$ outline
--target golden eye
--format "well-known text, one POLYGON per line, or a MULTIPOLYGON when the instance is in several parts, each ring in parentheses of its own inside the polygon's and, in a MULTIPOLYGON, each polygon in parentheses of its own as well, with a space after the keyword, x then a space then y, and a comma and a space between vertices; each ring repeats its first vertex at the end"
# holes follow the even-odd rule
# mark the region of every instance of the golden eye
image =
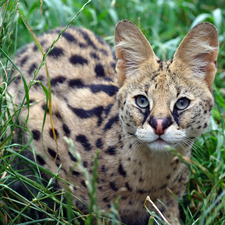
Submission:
POLYGON ((149 102, 147 98, 146 97, 142 95, 139 95, 135 97, 135 100, 137 101, 135 101, 138 107, 139 106, 141 108, 147 108, 149 106, 149 102))
POLYGON ((176 102, 175 106, 178 110, 182 110, 186 109, 189 105, 190 104, 190 100, 188 98, 184 97, 182 98, 181 98, 176 102))

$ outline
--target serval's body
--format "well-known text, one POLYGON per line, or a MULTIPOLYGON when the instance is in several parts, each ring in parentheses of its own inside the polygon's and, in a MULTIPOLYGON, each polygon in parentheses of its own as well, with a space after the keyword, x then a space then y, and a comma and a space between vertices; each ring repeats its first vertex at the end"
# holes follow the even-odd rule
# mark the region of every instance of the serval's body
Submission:
MULTIPOLYGON (((38 162, 47 169, 55 173, 61 163, 60 177, 64 178, 78 186, 73 187, 74 194, 86 203, 90 202, 84 176, 74 164, 76 160, 73 154, 68 151, 68 147, 64 140, 64 136, 72 139, 76 150, 80 153, 84 165, 92 176, 93 159, 97 149, 102 150, 99 157, 97 198, 99 207, 106 210, 110 208, 110 204, 120 195, 119 210, 122 222, 129 224, 143 224, 147 222, 149 215, 143 205, 148 195, 171 224, 179 224, 179 218, 178 204, 174 194, 179 198, 183 195, 189 174, 185 165, 166 148, 167 145, 173 148, 184 156, 189 157, 194 140, 202 133, 208 125, 213 104, 212 85, 216 69, 215 65, 218 49, 218 39, 215 27, 211 24, 203 23, 192 29, 181 43, 174 56, 173 60, 163 62, 156 57, 150 45, 141 32, 133 23, 124 20, 118 23, 115 32, 115 45, 117 61, 117 74, 115 70, 116 60, 108 45, 94 34, 86 29, 68 29, 63 35, 47 58, 47 63, 50 75, 52 95, 52 114, 54 127, 58 145, 58 155, 50 121, 50 116, 47 112, 42 145, 41 133, 46 101, 44 92, 40 84, 36 83, 29 92, 30 104, 28 127, 33 134, 33 142, 38 162), (168 209, 156 200, 158 199, 163 202, 168 209)), ((32 80, 34 69, 40 65, 42 57, 34 43, 28 45, 17 57, 17 65, 25 76, 27 81, 32 80)), ((44 50, 48 50, 51 44, 57 37, 59 32, 56 30, 42 36, 40 40, 44 50)), ((45 67, 43 66, 36 78, 47 86, 45 67)), ((17 90, 20 80, 19 75, 12 85, 11 92, 17 90)), ((17 102, 21 102, 23 95, 22 88, 17 97, 17 102)), ((76 199, 78 207, 85 211, 86 207, 76 199)), ((27 111, 25 108, 21 113, 22 118, 26 118, 27 111)), ((151 204, 146 204, 150 210, 155 210, 151 204)), ((60 186, 64 188, 64 183, 59 181, 60 186)))

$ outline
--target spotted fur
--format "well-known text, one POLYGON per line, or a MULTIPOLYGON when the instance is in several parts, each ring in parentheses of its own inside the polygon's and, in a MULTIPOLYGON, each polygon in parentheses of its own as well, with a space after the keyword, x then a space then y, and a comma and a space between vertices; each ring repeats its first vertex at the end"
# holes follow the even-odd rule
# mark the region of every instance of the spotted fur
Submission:
MULTIPOLYGON (((145 198, 149 196, 169 222, 173 224, 179 224, 179 218, 178 204, 174 194, 179 198, 183 195, 189 175, 187 168, 181 161, 166 149, 167 145, 173 148, 184 156, 190 157, 191 149, 193 142, 208 126, 211 112, 213 106, 212 85, 216 70, 216 60, 218 49, 218 38, 216 29, 212 24, 202 23, 193 28, 182 41, 175 54, 173 59, 165 62, 156 57, 148 41, 137 27, 131 22, 125 20, 118 23, 115 30, 115 46, 117 62, 116 73, 115 68, 116 63, 115 56, 106 43, 89 30, 83 28, 77 29, 68 29, 62 36, 48 56, 46 61, 49 69, 52 94, 52 110, 53 122, 58 145, 58 155, 56 148, 48 110, 42 139, 42 126, 46 102, 46 98, 40 83, 35 83, 30 90, 30 102, 29 119, 27 125, 33 135, 33 143, 38 162, 52 173, 56 173, 60 164, 62 165, 59 176, 75 184, 73 193, 85 203, 89 202, 88 192, 84 175, 73 165, 77 160, 69 151, 63 137, 72 138, 76 150, 80 153, 85 168, 92 174, 93 159, 97 149, 102 150, 99 157, 98 178, 98 204, 101 209, 109 210, 111 203, 120 196, 119 210, 121 221, 127 224, 147 224, 149 215, 144 206, 145 198), (157 199, 164 203, 162 205, 157 199)), ((25 76, 27 82, 32 79, 35 70, 40 64, 42 57, 35 44, 31 43, 24 48, 17 56, 16 63, 25 76)), ((18 93, 14 100, 19 104, 24 96, 23 87, 20 74, 8 88, 12 94, 18 93)), ((45 52, 49 49, 51 44, 58 36, 60 30, 54 30, 39 38, 45 52)), ((35 78, 47 86, 45 68, 43 67, 35 78)), ((82 211, 87 212, 87 207, 74 198, 74 202, 82 211)), ((27 111, 25 107, 21 112, 22 121, 27 117, 27 111)), ((155 211, 151 204, 146 204, 150 210, 155 211)), ((64 182, 58 181, 61 187, 65 186, 64 182)), ((15 71, 13 75, 19 72, 15 71)))

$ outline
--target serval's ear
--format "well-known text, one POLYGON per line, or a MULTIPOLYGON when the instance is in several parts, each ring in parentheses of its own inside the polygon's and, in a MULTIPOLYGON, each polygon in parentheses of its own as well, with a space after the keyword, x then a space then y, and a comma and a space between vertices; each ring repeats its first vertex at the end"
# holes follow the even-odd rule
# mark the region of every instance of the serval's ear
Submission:
POLYGON ((189 31, 189 32, 180 44, 174 56, 174 60, 169 69, 182 73, 182 71, 190 71, 194 77, 205 80, 208 86, 211 93, 213 89, 213 83, 216 72, 216 62, 218 53, 219 45, 218 38, 218 34, 215 26, 209 23, 200 23, 189 31))
POLYGON ((117 65, 116 69, 118 74, 119 82, 120 86, 122 86, 126 78, 134 74, 137 74, 139 69, 142 65, 148 61, 149 65, 148 69, 150 70, 154 69, 158 67, 157 58, 154 53, 151 46, 145 37, 137 26, 128 20, 124 20, 119 22, 116 26, 115 31, 115 37, 114 41, 117 60, 117 65))

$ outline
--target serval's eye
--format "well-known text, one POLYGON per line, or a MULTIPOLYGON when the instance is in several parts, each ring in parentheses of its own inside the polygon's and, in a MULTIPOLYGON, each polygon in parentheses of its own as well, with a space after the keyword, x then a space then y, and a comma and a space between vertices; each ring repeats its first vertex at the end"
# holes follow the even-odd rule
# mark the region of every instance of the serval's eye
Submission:
POLYGON ((147 108, 149 106, 149 102, 147 98, 146 97, 142 95, 139 95, 135 97, 135 101, 138 107, 139 106, 141 108, 147 108))
POLYGON ((178 110, 182 110, 186 109, 189 105, 190 104, 190 100, 188 98, 184 97, 182 98, 181 98, 176 102, 175 106, 178 110))

